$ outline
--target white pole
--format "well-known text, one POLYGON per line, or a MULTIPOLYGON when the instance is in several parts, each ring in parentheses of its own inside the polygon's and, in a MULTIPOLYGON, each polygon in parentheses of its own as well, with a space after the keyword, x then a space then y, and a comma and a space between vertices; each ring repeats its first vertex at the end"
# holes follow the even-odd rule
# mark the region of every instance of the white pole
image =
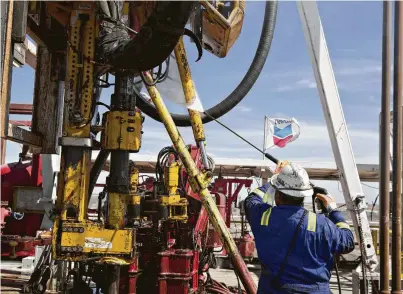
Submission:
MULTIPOLYGON (((265 152, 267 147, 266 143, 267 133, 267 122, 268 118, 265 114, 264 121, 264 130, 263 147, 263 152, 265 152)), ((262 185, 266 183, 267 182, 267 178, 265 178, 261 177, 261 181, 260 184, 262 185)), ((266 158, 263 153, 263 159, 265 162, 266 158)), ((261 169, 262 174, 265 170, 266 169, 261 169)))
POLYGON ((366 212, 366 203, 359 176, 350 140, 347 127, 331 62, 322 25, 316 1, 297 1, 297 5, 309 53, 318 90, 335 159, 340 175, 343 192, 346 203, 351 215, 354 225, 355 231, 361 233, 362 241, 362 245, 367 264, 370 270, 375 270, 377 263, 377 258, 373 244, 371 232, 366 212))

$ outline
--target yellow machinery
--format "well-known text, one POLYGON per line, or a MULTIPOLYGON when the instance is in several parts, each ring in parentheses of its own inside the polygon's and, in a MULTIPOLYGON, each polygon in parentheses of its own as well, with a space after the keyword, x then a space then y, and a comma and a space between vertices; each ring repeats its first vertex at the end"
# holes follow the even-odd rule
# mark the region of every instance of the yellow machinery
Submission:
MULTIPOLYGON (((192 126, 200 160, 198 164, 181 137, 175 123, 176 117, 169 113, 156 86, 163 79, 160 74, 162 65, 174 50, 186 101, 190 104, 196 96, 183 41, 183 35, 189 35, 199 48, 203 47, 218 57, 225 57, 241 32, 245 7, 244 1, 146 1, 96 1, 54 2, 30 1, 25 8, 26 30, 38 44, 34 116, 39 122, 33 122, 33 131, 24 142, 35 147, 39 153, 54 153, 61 145, 61 163, 57 186, 57 197, 52 238, 52 258, 63 268, 69 262, 78 262, 80 270, 91 261, 92 279, 105 293, 136 293, 136 289, 152 289, 157 287, 159 293, 169 293, 174 285, 181 288, 178 293, 188 293, 187 287, 197 291, 199 254, 204 253, 200 239, 206 224, 196 218, 190 219, 189 207, 196 209, 200 219, 208 217, 219 235, 247 291, 253 293, 256 287, 207 188, 211 180, 212 172, 206 149, 206 140, 203 127, 204 115, 189 109, 189 119, 179 124, 192 126), (139 152, 141 148, 144 117, 143 112, 163 122, 173 144, 151 189, 140 184, 138 168, 129 159, 129 154, 139 152), (110 155, 109 172, 105 189, 99 199, 97 222, 88 218, 88 205, 99 171, 110 155), (109 72, 115 76, 114 89, 108 109, 103 115, 101 125, 94 121, 99 103, 99 89, 109 84, 105 78, 109 72), (153 102, 152 115, 136 91, 139 82, 145 85, 153 102), (167 272, 162 268, 175 260, 182 260, 186 267, 185 272, 167 272), (189 197, 183 178, 185 174, 190 188, 197 198, 189 197), (92 167, 91 154, 96 148, 100 151, 96 162, 92 167), (193 32, 184 28, 190 18, 193 32), (143 271, 143 278, 136 287, 137 276, 143 271), (179 286, 175 284, 179 276, 184 282, 179 286), (154 264, 154 270, 149 274, 149 264, 154 264), (154 276, 156 268, 160 270, 158 279, 154 276), (159 66, 157 77, 152 69, 159 66), (103 271, 102 265, 108 266, 109 271, 103 271), (62 110, 62 116, 52 110, 62 110), (62 131, 57 133, 60 122, 62 131), (100 142, 95 138, 100 134, 100 142)), ((238 96, 219 116, 230 110, 244 97, 258 76, 267 56, 274 26, 266 37, 265 50, 259 49, 260 57, 250 78, 239 92, 238 96)), ((7 36, 12 32, 14 1, 9 1, 7 36)), ((4 59, 3 82, 7 83, 11 71, 9 58, 4 59)), ((2 83, 2 107, 9 104, 9 87, 2 83)), ((266 18, 275 16, 276 6, 269 4, 266 18)), ((8 124, 7 107, 3 107, 2 123, 8 124)), ((1 137, 13 140, 13 135, 3 128, 1 137)), ((7 38, 5 52, 10 53, 12 43, 7 38)), ((74 291, 84 291, 76 278, 74 291)), ((75 277, 82 277, 82 273, 74 272, 75 277)), ((265 19, 266 26, 273 26, 265 19)))
MULTIPOLYGON (((93 2, 78 2, 73 4, 68 27, 68 49, 66 59, 66 79, 67 89, 65 99, 63 130, 61 139, 62 153, 61 173, 58 188, 57 208, 59 215, 55 218, 53 230, 53 259, 58 260, 77 261, 86 259, 90 256, 100 256, 99 262, 103 261, 109 264, 131 264, 136 262, 136 227, 126 227, 126 216, 130 205, 134 218, 140 219, 138 208, 141 202, 135 187, 138 176, 136 170, 129 170, 129 153, 138 152, 141 146, 142 125, 144 118, 136 108, 135 97, 131 92, 134 81, 132 73, 115 72, 115 90, 112 96, 110 110, 103 114, 101 133, 101 149, 110 152, 110 174, 107 180, 107 212, 105 225, 92 222, 86 219, 87 210, 92 140, 90 138, 91 114, 93 99, 92 87, 95 68, 95 44, 98 33, 97 19, 93 13, 95 6, 93 2), (110 259, 111 255, 119 258, 110 259)), ((198 193, 217 231, 221 231, 228 251, 240 256, 224 222, 219 216, 219 212, 207 189, 210 179, 209 174, 198 170, 168 113, 155 86, 146 86, 165 125, 183 164, 189 175, 189 181, 194 192, 198 193)), ((178 194, 180 166, 177 161, 165 167, 164 194, 159 197, 160 219, 164 220, 186 222, 188 201, 178 194)), ((184 88, 185 98, 189 101, 195 97, 195 91, 182 39, 181 37, 174 51, 178 62, 180 75, 184 88)), ((189 110, 196 142, 202 150, 203 160, 207 163, 206 153, 204 149, 205 139, 201 118, 198 112, 189 110)), ((218 49, 218 55, 225 56, 239 32, 234 34, 226 22, 225 33, 221 36, 209 31, 210 35, 224 41, 223 47, 218 49)), ((208 18, 214 15, 212 6, 206 2, 207 8, 202 17, 208 22, 223 25, 222 17, 216 17, 213 22, 208 18)), ((236 6, 237 22, 242 23, 243 10, 236 6)), ((153 78, 145 72, 145 85, 153 85, 153 78)))

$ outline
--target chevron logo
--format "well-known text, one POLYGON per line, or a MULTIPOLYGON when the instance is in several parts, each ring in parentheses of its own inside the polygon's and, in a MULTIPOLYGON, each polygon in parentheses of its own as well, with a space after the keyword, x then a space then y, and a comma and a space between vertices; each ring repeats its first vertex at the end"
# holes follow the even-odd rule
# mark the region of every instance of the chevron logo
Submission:
POLYGON ((277 146, 281 148, 285 147, 285 146, 293 137, 293 133, 292 126, 293 125, 289 124, 288 125, 282 128, 280 128, 275 125, 274 126, 273 143, 277 146))

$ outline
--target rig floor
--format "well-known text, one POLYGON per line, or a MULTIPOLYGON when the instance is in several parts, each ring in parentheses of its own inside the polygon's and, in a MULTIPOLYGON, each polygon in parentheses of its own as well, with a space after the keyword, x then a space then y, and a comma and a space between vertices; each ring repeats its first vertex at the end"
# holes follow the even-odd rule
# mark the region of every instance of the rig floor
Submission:
MULTIPOLYGON (((21 293, 22 285, 27 282, 29 278, 29 274, 19 273, 10 269, 18 267, 18 262, 12 262, 8 261, 4 263, 4 260, 2 265, 1 280, 1 287, 0 292, 4 294, 10 294, 21 293)), ((210 273, 213 279, 217 280, 219 282, 224 283, 229 286, 237 286, 238 282, 236 277, 231 269, 218 269, 211 269, 210 273)), ((346 271, 340 270, 340 278, 342 293, 352 293, 352 288, 351 271, 346 271)), ((330 282, 330 286, 332 293, 338 293, 338 287, 337 280, 334 273, 330 282)), ((250 268, 251 273, 254 280, 257 285, 260 274, 260 269, 256 268, 250 268)))

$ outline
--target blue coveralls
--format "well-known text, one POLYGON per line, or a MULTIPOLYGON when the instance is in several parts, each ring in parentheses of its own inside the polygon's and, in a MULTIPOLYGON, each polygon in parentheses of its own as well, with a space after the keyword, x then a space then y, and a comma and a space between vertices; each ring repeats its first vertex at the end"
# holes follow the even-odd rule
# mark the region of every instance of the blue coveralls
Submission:
POLYGON ((334 211, 329 214, 328 218, 321 214, 317 215, 311 212, 307 213, 301 226, 295 243, 279 281, 282 286, 281 290, 275 289, 271 286, 271 281, 276 275, 285 257, 298 224, 304 212, 304 208, 300 206, 281 205, 273 207, 264 201, 269 184, 265 184, 251 193, 244 201, 246 216, 251 227, 255 239, 258 256, 262 264, 262 271, 258 288, 258 294, 279 293, 330 293, 329 282, 333 266, 333 254, 338 253, 348 253, 354 249, 354 239, 353 234, 343 217, 341 212, 334 211))

